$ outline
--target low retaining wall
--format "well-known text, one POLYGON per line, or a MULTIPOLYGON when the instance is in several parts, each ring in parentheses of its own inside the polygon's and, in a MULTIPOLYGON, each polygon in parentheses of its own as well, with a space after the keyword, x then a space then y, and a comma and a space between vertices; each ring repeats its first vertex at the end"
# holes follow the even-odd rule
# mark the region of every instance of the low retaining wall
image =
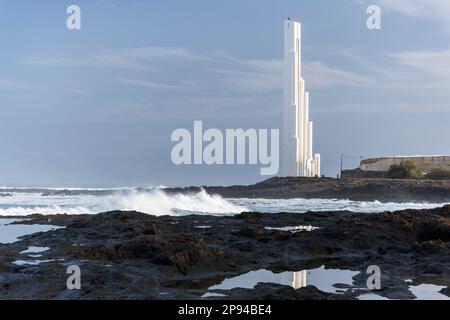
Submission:
POLYGON ((367 171, 384 172, 389 170, 393 164, 399 164, 403 161, 414 161, 420 168, 426 172, 429 172, 436 168, 443 167, 447 166, 450 167, 450 156, 415 156, 413 157, 394 157, 374 158, 363 160, 361 162, 360 167, 362 171, 367 171))

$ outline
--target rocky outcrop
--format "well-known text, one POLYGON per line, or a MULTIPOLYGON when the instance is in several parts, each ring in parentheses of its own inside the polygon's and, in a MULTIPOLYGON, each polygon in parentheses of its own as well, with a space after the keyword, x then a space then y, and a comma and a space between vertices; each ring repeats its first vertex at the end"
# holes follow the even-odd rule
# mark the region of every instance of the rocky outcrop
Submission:
POLYGON ((47 221, 65 227, 55 231, 27 236, 14 244, 0 245, 0 298, 74 299, 198 299, 212 286, 221 283, 224 279, 260 269, 266 269, 276 273, 313 269, 319 267, 349 269, 361 272, 354 279, 354 287, 340 286, 341 294, 329 294, 310 287, 297 289, 273 284, 260 284, 253 289, 236 289, 217 292, 225 295, 210 298, 219 299, 355 299, 358 288, 364 287, 367 277, 366 270, 369 265, 379 265, 382 271, 383 288, 376 293, 386 297, 409 299, 414 298, 404 280, 412 279, 414 284, 425 283, 450 286, 450 206, 429 210, 408 210, 375 214, 343 212, 288 213, 268 214, 250 212, 228 217, 206 216, 153 216, 136 212, 112 212, 95 215, 71 216, 67 215, 45 216, 31 216, 28 222, 41 224, 47 221), (33 260, 20 252, 30 246, 49 247, 39 259, 50 261, 37 265, 13 265, 14 260, 33 260), (69 265, 78 265, 82 271, 82 291, 69 291, 64 288, 67 278, 66 270, 69 265), (277 228, 301 225, 319 227, 313 231, 282 231, 277 228))
POLYGON ((142 236, 130 241, 112 246, 98 245, 83 247, 79 247, 74 256, 79 259, 110 261, 132 260, 137 259, 143 259, 151 263, 162 265, 172 265, 177 267, 182 274, 186 274, 192 266, 205 264, 218 263, 223 256, 223 251, 206 245, 203 240, 195 236, 183 235, 163 236, 165 235, 154 235, 150 236, 142 236))
MULTIPOLYGON (((316 198, 323 199, 348 199, 358 201, 405 202, 422 202, 427 201, 432 202, 445 203, 450 202, 450 180, 404 180, 382 179, 354 179, 348 178, 342 179, 320 178, 282 177, 276 177, 254 185, 244 186, 216 187, 203 187, 209 194, 218 194, 225 197, 242 198, 301 198, 312 199, 316 198)), ((178 188, 166 189, 166 191, 175 193, 198 192, 202 189, 198 187, 191 187, 187 188, 178 188)))

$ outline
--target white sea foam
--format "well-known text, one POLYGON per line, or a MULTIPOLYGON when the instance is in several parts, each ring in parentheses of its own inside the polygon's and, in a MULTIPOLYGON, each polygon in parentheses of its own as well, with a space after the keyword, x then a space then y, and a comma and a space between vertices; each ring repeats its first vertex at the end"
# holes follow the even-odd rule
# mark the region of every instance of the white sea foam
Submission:
POLYGON ((147 192, 133 190, 123 191, 117 192, 110 195, 71 195, 67 196, 61 195, 55 195, 43 196, 39 193, 15 193, 10 197, 0 198, 0 216, 23 216, 37 213, 45 215, 60 214, 64 213, 73 215, 82 214, 92 214, 109 211, 118 210, 133 210, 156 215, 210 214, 224 215, 233 214, 237 214, 249 210, 244 206, 234 204, 217 195, 210 195, 203 190, 197 193, 189 194, 169 194, 160 190, 147 191, 147 192))
POLYGON ((168 194, 160 190, 156 190, 151 192, 131 192, 125 196, 119 199, 119 203, 124 210, 133 210, 155 214, 163 215, 196 213, 199 214, 216 214, 220 215, 227 214, 237 214, 249 209, 238 204, 234 204, 217 195, 210 195, 203 190, 194 194, 168 194))
POLYGON ((25 216, 35 214, 49 215, 62 214, 78 215, 81 214, 92 214, 97 212, 91 212, 88 208, 80 207, 74 207, 70 208, 57 206, 39 207, 23 207, 17 206, 19 207, 13 207, 2 209, 0 209, 0 216, 25 216))
POLYGON ((45 215, 60 214, 64 213, 73 215, 82 214, 94 214, 102 212, 117 210, 134 210, 155 215, 213 214, 218 215, 228 215, 237 214, 246 211, 255 211, 268 213, 287 212, 296 212, 303 213, 309 211, 341 211, 345 210, 370 213, 408 209, 422 209, 440 207, 445 203, 382 203, 378 201, 358 201, 327 199, 242 199, 226 199, 216 195, 211 195, 202 190, 198 193, 186 194, 173 194, 167 193, 162 190, 140 191, 133 189, 123 189, 104 195, 94 194, 42 195, 42 193, 14 192, 10 196, 0 197, 0 216, 23 216, 37 213, 45 215))
POLYGON ((344 211, 346 210, 356 212, 372 213, 388 211, 395 211, 407 209, 429 209, 443 206, 447 203, 412 203, 414 202, 396 203, 392 202, 384 203, 377 201, 359 201, 328 199, 310 199, 296 198, 294 199, 229 199, 230 202, 250 208, 255 211, 268 213, 287 212, 297 212, 302 213, 310 211, 344 211))

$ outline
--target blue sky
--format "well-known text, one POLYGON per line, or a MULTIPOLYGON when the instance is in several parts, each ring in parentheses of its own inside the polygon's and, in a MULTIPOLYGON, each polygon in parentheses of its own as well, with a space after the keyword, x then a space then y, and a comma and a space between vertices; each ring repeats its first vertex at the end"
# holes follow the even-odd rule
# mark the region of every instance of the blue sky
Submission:
MULTIPOLYGON (((177 128, 192 128, 193 120, 203 120, 205 127, 226 128, 279 128, 281 124, 283 35, 283 21, 289 16, 303 23, 303 44, 304 76, 311 98, 311 117, 315 124, 314 151, 322 154, 322 166, 325 174, 335 176, 339 167, 339 159, 342 152, 354 158, 387 155, 450 154, 449 133, 450 105, 450 2, 446 0, 354 0, 214 1, 208 0, 170 1, 116 0, 62 1, 0 0, 0 38, 2 42, 0 53, 0 185, 33 186, 131 186, 253 183, 262 179, 258 166, 174 166, 170 159, 170 133, 177 128), (382 30, 371 31, 366 28, 366 7, 376 3, 382 7, 382 30), (80 5, 82 12, 82 31, 66 30, 66 8, 71 4, 80 5)), ((346 159, 345 167, 356 166, 355 160, 346 159)))

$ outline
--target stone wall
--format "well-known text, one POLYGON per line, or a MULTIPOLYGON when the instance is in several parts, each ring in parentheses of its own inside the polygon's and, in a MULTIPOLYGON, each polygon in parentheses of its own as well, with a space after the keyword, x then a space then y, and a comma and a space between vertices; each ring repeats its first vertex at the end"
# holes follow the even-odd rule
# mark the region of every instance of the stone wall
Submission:
POLYGON ((347 170, 343 170, 342 173, 342 178, 355 178, 353 179, 360 178, 378 178, 380 179, 387 178, 387 172, 385 171, 364 171, 358 168, 358 169, 347 170))

